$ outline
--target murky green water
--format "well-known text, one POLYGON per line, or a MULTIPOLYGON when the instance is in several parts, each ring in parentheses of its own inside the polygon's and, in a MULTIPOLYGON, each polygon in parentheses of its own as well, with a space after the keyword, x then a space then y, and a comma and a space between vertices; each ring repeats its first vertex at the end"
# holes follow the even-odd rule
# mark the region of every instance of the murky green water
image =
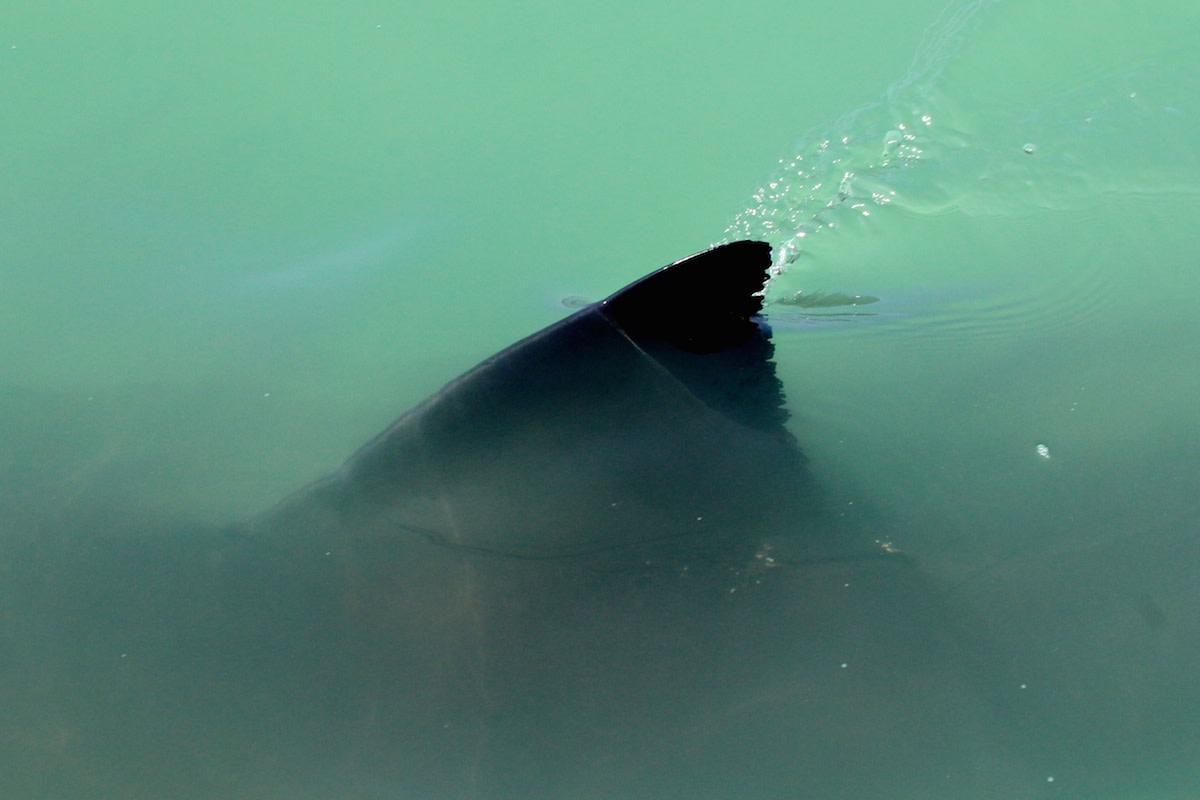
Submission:
MULTIPOLYGON (((1199 12, 1191 2, 916 2, 900 4, 671 3, 400 6, 371 2, 287 5, 9 4, 0 13, 0 386, 1 469, 17 504, 71 503, 98 492, 212 519, 244 516, 330 468, 399 413, 485 355, 565 314, 564 296, 600 297, 644 272, 726 238, 763 237, 774 243, 781 271, 768 296, 841 291, 880 298, 847 318, 775 305, 777 359, 798 434, 818 476, 860 524, 907 551, 936 551, 928 569, 950 577, 962 560, 1002 566, 1031 552, 1172 547, 1200 526, 1200 360, 1197 331, 1200 103, 1199 12)), ((1191 735, 1185 714, 1163 720, 1165 746, 1144 748, 1143 769, 1111 797, 1170 796, 1195 770, 1168 743, 1191 735)), ((1174 705, 1200 713, 1194 688, 1174 705)), ((1057 768, 1068 797, 1072 765, 1057 768)), ((1052 602, 1070 603, 1069 580, 1052 602)))

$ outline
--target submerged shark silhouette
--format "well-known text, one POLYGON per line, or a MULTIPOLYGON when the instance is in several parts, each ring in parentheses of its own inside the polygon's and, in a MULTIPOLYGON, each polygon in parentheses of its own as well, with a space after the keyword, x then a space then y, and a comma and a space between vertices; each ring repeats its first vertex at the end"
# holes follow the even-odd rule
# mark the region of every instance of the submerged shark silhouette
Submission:
POLYGON ((1015 663, 1030 652, 1015 625, 975 626, 982 602, 964 611, 910 558, 834 521, 787 426, 782 388, 774 373, 769 327, 758 317, 771 259, 767 244, 738 241, 672 264, 495 355, 439 391, 354 454, 342 468, 246 524, 219 529, 145 527, 106 517, 10 532, 0 544, 0 796, 30 798, 870 798, 1057 796, 1044 766, 1047 737, 1027 728, 1038 712, 1011 700, 1015 663))

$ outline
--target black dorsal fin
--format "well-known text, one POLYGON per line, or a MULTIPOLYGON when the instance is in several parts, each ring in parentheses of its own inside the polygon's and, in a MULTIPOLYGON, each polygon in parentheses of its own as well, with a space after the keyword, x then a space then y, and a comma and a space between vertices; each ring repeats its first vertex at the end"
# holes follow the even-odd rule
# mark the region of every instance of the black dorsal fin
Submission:
POLYGON ((753 320, 762 310, 762 293, 771 263, 771 247, 763 242, 739 241, 707 250, 657 270, 625 287, 599 303, 605 315, 635 339, 653 339, 691 353, 711 353, 738 346, 756 334, 757 325, 753 320))
POLYGON ((769 332, 756 318, 771 261, 768 245, 741 241, 706 251, 662 268, 609 297, 506 348, 442 388, 354 454, 336 474, 282 505, 268 524, 278 526, 331 507, 345 520, 373 518, 386 530, 419 534, 437 543, 477 552, 527 559, 595 556, 604 553, 636 563, 665 549, 684 559, 694 558, 698 548, 737 562, 754 543, 743 535, 749 525, 785 505, 808 482, 802 453, 785 425, 782 386, 775 376, 769 332))
POLYGON ((707 250, 653 272, 599 303, 600 311, 644 351, 665 367, 700 400, 731 419, 786 440, 791 436, 782 425, 787 417, 782 386, 775 374, 769 328, 758 317, 762 308, 762 293, 771 265, 771 247, 763 242, 739 241, 707 250))

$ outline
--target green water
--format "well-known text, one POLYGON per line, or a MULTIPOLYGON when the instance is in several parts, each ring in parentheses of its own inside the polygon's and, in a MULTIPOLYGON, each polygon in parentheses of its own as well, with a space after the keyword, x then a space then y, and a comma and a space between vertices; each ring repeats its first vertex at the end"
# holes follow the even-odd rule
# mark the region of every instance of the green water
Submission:
MULTIPOLYGON (((564 296, 601 297, 642 273, 730 236, 755 235, 792 248, 768 298, 803 290, 879 296, 864 318, 812 318, 778 306, 776 346, 797 435, 833 496, 906 550, 939 545, 930 570, 951 573, 957 559, 1004 558, 1040 542, 1056 553, 1200 527, 1200 355, 1197 338, 1200 99, 1200 9, 1185 0, 893 4, 677 3, 400 5, 354 1, 329 4, 6 3, 0 17, 0 427, 10 444, 0 455, 0 472, 20 476, 30 496, 79 497, 98 484, 140 502, 219 519, 249 513, 329 469, 398 414, 482 357, 565 314, 564 296)), ((1165 746, 1113 798, 1176 791, 1188 761, 1165 746)), ((1194 693, 1177 704, 1200 712, 1194 693)))
MULTIPOLYGON (((559 316, 563 295, 602 296, 629 278, 714 242, 797 136, 854 135, 873 156, 901 115, 933 113, 933 148, 878 177, 901 192, 893 207, 813 244, 802 269, 821 268, 820 288, 935 294, 920 310, 992 325, 986 313, 999 303, 1016 317, 1036 316, 1020 335, 1085 308, 1105 331, 1104 317, 1145 318, 1144 304, 1172 306, 1182 326, 1195 277, 1165 260, 1138 256, 1154 243, 1182 258, 1188 251, 1197 167, 1186 146, 1197 125, 1190 94, 1165 98, 1178 106, 1167 141, 1135 105, 1120 106, 1123 76, 1148 64, 1157 82, 1198 81, 1188 49, 1197 15, 1185 5, 1065 4, 1052 16, 1035 4, 962 4, 946 11, 937 3, 872 5, 866 12, 741 3, 694 14, 688 6, 523 6, 508 13, 456 5, 437 10, 362 4, 302 7, 9 6, 0 19, 5 38, 0 117, 6 164, 0 196, 3 292, 0 316, 3 380, 18 387, 147 406, 112 423, 114 436, 145 424, 193 491, 187 502, 250 509, 336 464, 349 448, 447 378, 509 341, 559 316), (1080 115, 1115 104, 1099 142, 1065 165, 1080 115), (1046 205, 1066 212, 1035 241, 1046 205), (870 107, 890 90, 897 113, 870 107)), ((778 283, 804 288, 801 268, 778 283)), ((827 186, 841 179, 836 165, 824 167, 827 186)), ((1168 350, 1179 337, 1169 332, 1155 345, 1168 350)))
POLYGON ((560 316, 562 295, 602 296, 630 278, 714 242, 746 196, 797 134, 872 98, 904 69, 939 3, 920 8, 881 5, 871 15, 872 40, 858 15, 736 3, 697 15, 686 5, 526 6, 501 14, 487 6, 413 9, 383 5, 273 6, 8 5, 0 21, 5 38, 0 127, 7 155, 1 199, 4 284, 0 337, 5 381, 21 387, 112 400, 117 410, 145 403, 132 420, 113 419, 113 436, 144 425, 195 490, 187 502, 250 510, 338 463, 349 449, 440 383, 504 344, 560 316), (164 389, 171 407, 188 406, 186 431, 157 402, 164 389))

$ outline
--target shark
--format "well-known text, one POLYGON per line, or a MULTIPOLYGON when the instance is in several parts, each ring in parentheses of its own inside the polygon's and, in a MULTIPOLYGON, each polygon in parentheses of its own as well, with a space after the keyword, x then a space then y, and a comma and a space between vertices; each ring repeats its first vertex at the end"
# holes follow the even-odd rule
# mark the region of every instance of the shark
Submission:
POLYGON ((441 388, 351 455, 340 468, 249 520, 217 526, 121 514, 10 516, 0 542, 0 795, 29 798, 413 798, 479 800, 562 798, 979 798, 1105 796, 1124 766, 1170 749, 1149 731, 1191 732, 1185 668, 1200 638, 1179 615, 1197 553, 1174 549, 1171 602, 1130 585, 1119 621, 1056 587, 1070 570, 1109 587, 1121 585, 1112 551, 1049 568, 1042 550, 983 565, 939 562, 936 553, 906 553, 838 514, 788 424, 790 400, 777 376, 762 295, 773 265, 768 244, 740 240, 672 263, 510 346, 441 388), (1147 671, 1170 676, 1174 693, 1142 690, 1147 671))

